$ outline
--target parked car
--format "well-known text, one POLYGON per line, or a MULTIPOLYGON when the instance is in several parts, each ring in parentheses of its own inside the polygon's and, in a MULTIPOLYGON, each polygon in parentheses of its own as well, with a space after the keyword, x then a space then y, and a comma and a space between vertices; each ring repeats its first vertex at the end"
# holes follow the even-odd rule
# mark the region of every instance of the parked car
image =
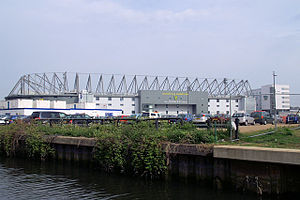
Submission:
POLYGON ((228 115, 224 114, 217 114, 211 117, 211 122, 214 123, 214 122, 223 124, 228 122, 230 119, 230 117, 228 115))
POLYGON ((176 123, 180 120, 179 119, 177 115, 168 115, 167 118, 171 118, 167 121, 170 123, 176 123))
POLYGON ((252 124, 255 125, 255 119, 248 114, 244 113, 234 113, 232 116, 232 120, 235 120, 237 117, 239 120, 239 124, 241 124, 247 126, 248 124, 252 124))
POLYGON ((286 118, 286 124, 292 124, 293 123, 298 124, 300 120, 299 116, 295 114, 288 114, 286 118))
MULTIPOLYGON (((276 116, 277 123, 284 123, 284 119, 283 116, 277 115, 276 116)), ((273 114, 272 116, 274 119, 275 121, 275 118, 273 114)))
POLYGON ((92 117, 86 114, 71 114, 73 115, 69 115, 68 118, 70 119, 70 123, 75 124, 88 124, 92 122, 93 122, 92 117))
POLYGON ((143 118, 161 118, 161 117, 160 113, 156 112, 143 112, 141 116, 143 118))
POLYGON ((178 118, 183 120, 184 121, 188 122, 192 122, 194 118, 192 114, 178 114, 177 116, 178 118))
POLYGON ((208 114, 205 113, 196 115, 195 116, 193 120, 193 123, 207 123, 209 119, 210 120, 211 120, 211 116, 208 114))
POLYGON ((0 118, 0 125, 10 124, 9 123, 9 116, 5 115, 1 115, 0 118))
POLYGON ((251 117, 253 117, 255 121, 255 123, 256 123, 267 125, 265 124, 270 123, 274 124, 274 119, 268 112, 264 111, 255 111, 251 113, 251 117))
POLYGON ((22 115, 12 115, 7 118, 8 119, 10 124, 13 123, 18 120, 22 120, 26 118, 28 116, 22 115))
POLYGON ((62 121, 62 119, 65 119, 67 115, 65 113, 59 112, 46 111, 42 111, 40 112, 34 112, 28 117, 23 120, 26 122, 28 122, 32 120, 39 120, 43 123, 54 122, 52 123, 57 123, 62 121))

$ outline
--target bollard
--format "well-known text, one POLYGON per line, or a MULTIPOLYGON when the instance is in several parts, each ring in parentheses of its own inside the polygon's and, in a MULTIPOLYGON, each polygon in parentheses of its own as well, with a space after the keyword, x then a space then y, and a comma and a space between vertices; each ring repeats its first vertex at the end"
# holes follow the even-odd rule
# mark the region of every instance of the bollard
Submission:
POLYGON ((214 137, 216 143, 217 141, 217 134, 216 125, 216 121, 214 121, 214 137))
POLYGON ((158 118, 157 120, 156 118, 155 123, 156 130, 158 130, 159 127, 158 122, 158 118))

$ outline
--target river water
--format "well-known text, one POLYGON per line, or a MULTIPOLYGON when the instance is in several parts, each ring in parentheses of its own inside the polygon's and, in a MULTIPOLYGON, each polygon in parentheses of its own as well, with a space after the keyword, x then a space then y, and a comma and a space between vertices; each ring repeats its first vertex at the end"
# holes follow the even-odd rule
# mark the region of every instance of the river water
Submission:
POLYGON ((26 200, 37 199, 152 199, 174 199, 229 200, 241 199, 245 200, 256 199, 261 199, 254 195, 244 195, 233 192, 217 192, 211 188, 197 185, 190 183, 185 183, 181 181, 146 181, 140 178, 136 178, 120 175, 103 173, 91 168, 69 163, 42 162, 30 161, 24 159, 10 158, 6 158, 0 157, 0 199, 22 199, 26 200))

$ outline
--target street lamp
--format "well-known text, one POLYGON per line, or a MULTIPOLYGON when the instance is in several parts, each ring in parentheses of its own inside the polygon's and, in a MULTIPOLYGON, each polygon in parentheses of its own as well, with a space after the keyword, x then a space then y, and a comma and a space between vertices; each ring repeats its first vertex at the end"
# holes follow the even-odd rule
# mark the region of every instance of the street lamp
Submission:
POLYGON ((275 71, 273 71, 273 107, 274 119, 275 123, 274 121, 275 126, 275 130, 277 130, 277 118, 276 113, 277 115, 276 108, 276 79, 275 81, 277 74, 276 76, 275 71))

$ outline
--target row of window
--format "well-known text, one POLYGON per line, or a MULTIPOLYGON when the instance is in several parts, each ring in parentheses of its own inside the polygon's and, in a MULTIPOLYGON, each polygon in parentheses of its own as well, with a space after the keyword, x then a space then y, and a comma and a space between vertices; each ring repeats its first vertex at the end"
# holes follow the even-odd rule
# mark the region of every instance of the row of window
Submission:
MULTIPOLYGON (((216 99, 216 102, 220 102, 220 100, 218 99, 216 99)), ((227 100, 226 98, 226 102, 229 102, 228 98, 227 100)), ((236 99, 235 102, 238 102, 238 99, 236 99)), ((208 102, 210 102, 210 99, 208 99, 208 102)))
MULTIPOLYGON (((231 113, 228 111, 226 111, 227 116, 229 114, 231 113)), ((217 111, 216 114, 220 114, 220 111, 217 111)), ((208 114, 211 114, 210 110, 209 112, 208 110, 208 114)))
MULTIPOLYGON (((112 104, 108 104, 108 106, 112 106, 112 104)), ((124 106, 124 104, 120 104, 120 106, 124 106)), ((97 106, 101 105, 97 103, 96 106, 97 106)), ((135 106, 135 104, 132 104, 132 106, 135 106)))
MULTIPOLYGON (((217 107, 220 107, 220 105, 217 105, 217 107)), ((226 105, 226 107, 229 107, 229 105, 226 105)), ((238 107, 238 105, 235 105, 235 107, 238 107)), ((210 107, 210 105, 207 106, 210 107)))
MULTIPOLYGON (((108 97, 108 101, 112 101, 112 97, 108 97)), ((124 97, 120 97, 120 101, 124 101, 124 97)), ((100 99, 100 97, 96 97, 96 100, 99 101, 100 99)), ((134 96, 132 99, 131 97, 132 101, 136 101, 135 100, 134 96)))

